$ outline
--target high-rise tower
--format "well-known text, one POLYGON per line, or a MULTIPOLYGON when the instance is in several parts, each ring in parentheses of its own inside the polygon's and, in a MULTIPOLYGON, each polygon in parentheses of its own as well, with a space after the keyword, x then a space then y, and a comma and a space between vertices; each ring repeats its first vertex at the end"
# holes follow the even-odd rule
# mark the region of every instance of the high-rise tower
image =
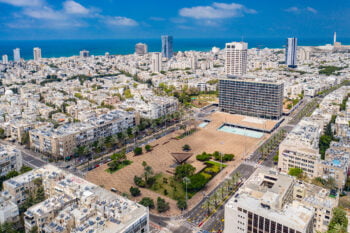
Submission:
POLYGON ((20 50, 21 49, 17 48, 13 50, 14 61, 17 62, 19 62, 21 58, 20 55, 20 50))
POLYGON ((247 54, 248 44, 244 42, 234 42, 230 43, 226 43, 225 50, 226 55, 225 56, 225 71, 227 75, 240 76, 244 75, 246 73, 247 67, 247 54))
POLYGON ((37 61, 41 59, 42 58, 41 49, 37 47, 36 46, 33 50, 33 52, 34 60, 37 61))
POLYGON ((293 68, 297 67, 297 38, 288 38, 287 41, 287 43, 285 55, 285 61, 287 66, 291 68, 293 68))
POLYGON ((161 35, 162 45, 162 56, 168 59, 170 59, 173 55, 173 37, 168 35, 163 35, 162 37, 161 35))

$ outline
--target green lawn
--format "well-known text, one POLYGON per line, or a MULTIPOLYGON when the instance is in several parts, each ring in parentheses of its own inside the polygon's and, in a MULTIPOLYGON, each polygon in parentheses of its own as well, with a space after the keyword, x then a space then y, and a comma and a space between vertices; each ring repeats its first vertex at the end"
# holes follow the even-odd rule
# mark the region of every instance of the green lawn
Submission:
POLYGON ((151 190, 155 191, 155 192, 169 197, 175 200, 183 198, 185 198, 185 191, 182 183, 178 181, 177 181, 170 175, 169 175, 161 173, 156 175, 156 181, 151 188, 151 190), (164 194, 165 190, 167 190, 167 195, 164 194))
POLYGON ((111 174, 112 174, 117 171, 133 163, 131 162, 133 161, 127 160, 125 160, 121 162, 117 168, 118 169, 112 170, 109 168, 105 170, 107 172, 111 174))

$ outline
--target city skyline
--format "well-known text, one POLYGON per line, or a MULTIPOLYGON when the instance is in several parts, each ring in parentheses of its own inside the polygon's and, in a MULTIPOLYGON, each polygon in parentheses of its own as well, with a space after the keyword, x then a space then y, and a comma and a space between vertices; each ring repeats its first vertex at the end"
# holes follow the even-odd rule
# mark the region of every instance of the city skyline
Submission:
POLYGON ((107 1, 98 3, 88 0, 55 2, 50 0, 37 0, 33 1, 21 0, 0 0, 0 9, 8 14, 0 18, 0 22, 4 25, 0 30, 1 34, 0 39, 4 40, 23 39, 27 40, 58 39, 96 39, 119 38, 156 38, 163 34, 168 34, 178 38, 185 38, 196 37, 200 38, 225 37, 263 37, 267 35, 272 38, 293 36, 310 38, 330 34, 336 31, 344 38, 350 37, 350 31, 344 27, 349 21, 345 16, 350 10, 350 2, 342 0, 339 4, 329 7, 327 1, 310 1, 306 3, 299 1, 273 1, 269 4, 252 1, 200 1, 173 1, 160 4, 156 1, 132 1, 120 3, 113 1, 107 1))

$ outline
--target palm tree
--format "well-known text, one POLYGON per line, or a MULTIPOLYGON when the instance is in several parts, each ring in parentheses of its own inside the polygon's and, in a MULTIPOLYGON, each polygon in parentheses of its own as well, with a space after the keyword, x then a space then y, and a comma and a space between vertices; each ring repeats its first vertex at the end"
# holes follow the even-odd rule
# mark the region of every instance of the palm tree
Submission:
POLYGON ((148 179, 153 173, 153 168, 150 166, 145 166, 144 169, 144 174, 146 183, 148 179))
POLYGON ((187 185, 191 183, 191 181, 188 177, 184 177, 183 180, 184 183, 186 187, 186 191, 185 189, 186 193, 186 203, 188 199, 187 186, 187 185))

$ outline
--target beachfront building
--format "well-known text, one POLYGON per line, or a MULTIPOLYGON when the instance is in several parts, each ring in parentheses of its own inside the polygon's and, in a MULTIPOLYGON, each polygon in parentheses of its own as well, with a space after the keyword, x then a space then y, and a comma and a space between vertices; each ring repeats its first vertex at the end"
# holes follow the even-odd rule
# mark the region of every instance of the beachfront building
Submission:
POLYGON ((219 80, 219 107, 221 111, 233 114, 239 114, 271 119, 278 119, 282 116, 283 94, 283 83, 279 82, 273 82, 253 81, 246 79, 225 78, 219 80))
POLYGON ((6 195, 10 197, 12 205, 20 205, 22 200, 25 200, 29 193, 38 188, 43 188, 46 200, 28 208, 24 215, 24 223, 25 231, 29 232, 36 226, 39 232, 60 233, 78 232, 82 233, 95 232, 105 233, 116 232, 140 233, 149 231, 149 213, 147 208, 116 194, 106 190, 81 178, 60 169, 52 165, 46 165, 43 167, 13 178, 4 182, 4 191, 1 195, 6 195))
POLYGON ((162 45, 162 57, 169 59, 173 57, 173 37, 168 35, 163 35, 162 37, 161 35, 162 45))
POLYGON ((147 44, 143 43, 137 43, 135 46, 135 54, 140 55, 142 55, 147 54, 148 50, 147 44))
POLYGON ((35 61, 37 61, 41 59, 42 58, 41 49, 37 47, 36 46, 33 50, 33 56, 35 61))
POLYGON ((245 74, 247 69, 247 54, 248 44, 244 42, 232 42, 230 43, 226 43, 225 48, 225 67, 226 75, 240 76, 245 74))
POLYGON ((291 68, 295 68, 297 65, 297 38, 288 38, 287 40, 287 44, 285 54, 285 62, 287 66, 291 68))
POLYGON ((21 58, 20 55, 20 49, 19 48, 15 48, 13 51, 13 57, 15 62, 19 62, 21 58))

